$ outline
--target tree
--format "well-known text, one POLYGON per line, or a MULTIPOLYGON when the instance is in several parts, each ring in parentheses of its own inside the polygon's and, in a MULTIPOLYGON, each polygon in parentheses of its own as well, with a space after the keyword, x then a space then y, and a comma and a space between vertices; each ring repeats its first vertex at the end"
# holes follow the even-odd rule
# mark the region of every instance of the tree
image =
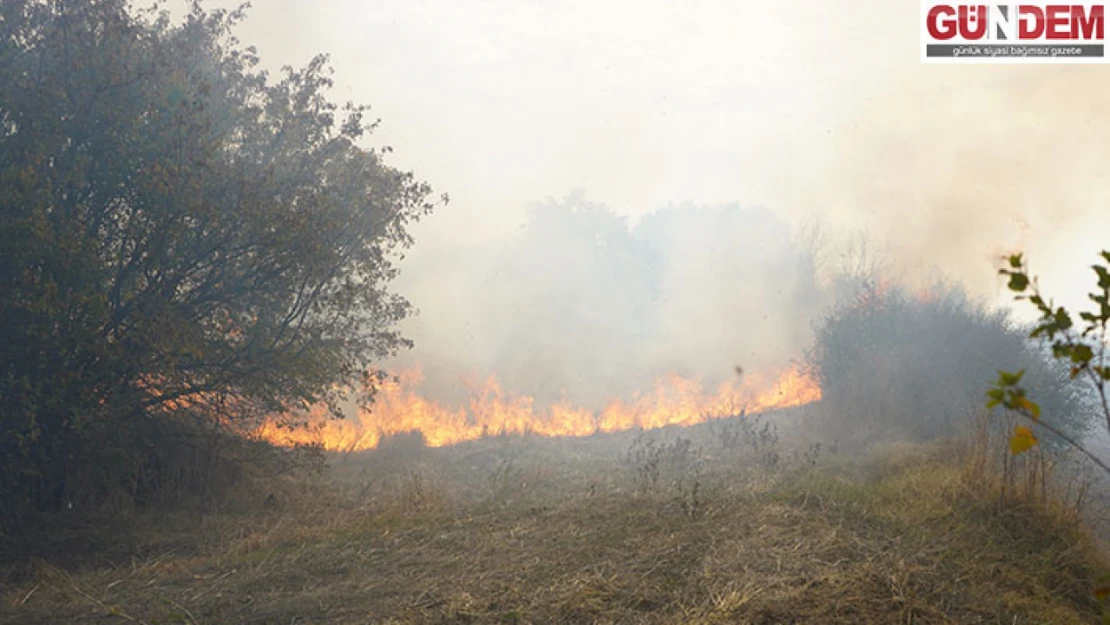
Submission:
MULTIPOLYGON (((1078 313, 1081 325, 1077 326, 1071 312, 1047 299, 1041 292, 1036 278, 1031 278, 1027 263, 1020 253, 1006 258, 1007 266, 1000 269, 1000 274, 1008 277, 1008 288, 1016 293, 1015 300, 1028 300, 1037 310, 1040 317, 1030 333, 1030 338, 1041 338, 1047 342, 1054 358, 1067 363, 1071 380, 1082 380, 1097 396, 1105 426, 1110 431, 1110 356, 1108 352, 1108 327, 1110 323, 1110 251, 1101 251, 1100 258, 1103 263, 1090 266, 1096 274, 1097 288, 1087 296, 1096 306, 1094 310, 1078 313)), ((1110 464, 1090 452, 1079 440, 1060 431, 1042 418, 1042 405, 1032 399, 1023 382, 1026 371, 998 371, 999 377, 988 392, 988 409, 1001 405, 1024 416, 1036 427, 1040 427, 1062 439, 1085 455, 1106 472, 1110 474, 1110 464)), ((1030 449, 1039 442, 1035 434, 1028 426, 1017 426, 1009 444, 1015 456, 1030 449)))
MULTIPOLYGON (((1099 253, 1100 262, 1090 266, 1096 276, 1096 288, 1088 294, 1088 299, 1095 304, 1094 310, 1078 312, 1080 324, 1076 324, 1073 314, 1062 306, 1057 306, 1041 292, 1037 278, 1031 277, 1027 261, 1022 254, 1014 254, 1005 259, 1006 265, 999 270, 1000 275, 1008 276, 1008 287, 1019 301, 1028 300, 1037 310, 1039 318, 1030 333, 1030 338, 1040 338, 1048 344, 1054 358, 1068 365, 1070 380, 1081 382, 1097 395, 1099 409, 1105 425, 1110 432, 1110 354, 1108 350, 1108 327, 1110 323, 1110 250, 1099 253)), ((1081 439, 1061 431, 1045 419, 1043 401, 1028 389, 1025 380, 1026 370, 1013 371, 1000 370, 993 386, 988 392, 987 408, 1001 406, 1026 418, 1030 426, 1016 426, 1010 440, 1010 450, 1015 455, 1022 454, 1040 443, 1033 428, 1041 429, 1062 440, 1083 454, 1106 473, 1110 475, 1110 464, 1087 448, 1081 439)), ((1110 572, 1096 579, 1094 594, 1104 608, 1102 623, 1110 623, 1110 572)))
POLYGON ((165 12, 134 10, 126 0, 7 0, 0 9, 0 223, 0 520, 60 504, 83 461, 102 461, 105 449, 120 453, 116 460, 128 468, 115 478, 135 483, 154 440, 129 438, 144 426, 183 411, 231 426, 258 412, 285 411, 323 402, 336 413, 352 389, 373 391, 371 364, 409 345, 393 326, 410 313, 409 303, 385 289, 397 272, 391 261, 412 242, 406 227, 434 208, 428 185, 383 163, 383 151, 359 145, 377 123, 366 122, 366 106, 337 106, 325 97, 331 84, 326 56, 317 57, 301 70, 286 68, 276 82, 255 68, 259 59, 230 34, 243 12, 205 11, 195 2, 184 22, 175 25, 165 12))

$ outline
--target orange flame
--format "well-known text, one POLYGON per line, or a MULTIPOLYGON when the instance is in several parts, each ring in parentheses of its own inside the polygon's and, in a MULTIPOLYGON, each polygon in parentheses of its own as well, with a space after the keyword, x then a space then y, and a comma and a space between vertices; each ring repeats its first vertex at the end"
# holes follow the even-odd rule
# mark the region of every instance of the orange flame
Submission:
POLYGON ((535 411, 533 397, 505 392, 494 375, 473 391, 467 407, 452 409, 422 397, 415 389, 423 379, 419 369, 403 371, 381 387, 372 406, 345 420, 328 419, 321 408, 308 415, 310 427, 297 429, 284 428, 279 419, 269 419, 256 431, 255 435, 279 445, 317 444, 334 451, 355 451, 376 448, 383 438, 396 434, 420 431, 429 447, 439 447, 499 434, 535 434, 554 437, 574 437, 639 428, 653 429, 671 425, 694 425, 712 418, 798 406, 819 400, 821 395, 818 384, 795 366, 775 377, 746 375, 741 381, 721 384, 714 393, 707 393, 699 382, 673 374, 657 382, 651 392, 626 400, 615 400, 598 413, 563 401, 542 412, 535 411))

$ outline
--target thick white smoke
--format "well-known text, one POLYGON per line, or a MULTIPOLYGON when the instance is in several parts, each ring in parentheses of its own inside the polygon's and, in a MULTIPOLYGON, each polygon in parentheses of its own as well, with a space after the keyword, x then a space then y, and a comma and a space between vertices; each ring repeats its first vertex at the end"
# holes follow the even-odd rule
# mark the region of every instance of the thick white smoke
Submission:
POLYGON ((420 295, 421 314, 404 328, 418 345, 396 364, 421 366, 427 376, 429 393, 445 399, 462 399, 460 382, 466 374, 497 375, 506 388, 531 395, 545 403, 564 397, 576 403, 599 407, 609 400, 641 391, 654 379, 672 372, 714 385, 733 375, 737 364, 748 368, 779 367, 800 355, 810 336, 810 320, 823 303, 810 250, 798 244, 790 227, 769 210, 731 205, 710 207, 674 206, 647 214, 636 225, 578 194, 534 207, 527 222, 514 236, 478 247, 443 243, 436 254, 424 253, 407 265, 404 285, 420 295))
POLYGON ((395 364, 434 363, 429 384, 446 392, 458 386, 455 372, 495 370, 520 391, 551 397, 563 389, 585 400, 622 391, 635 376, 665 368, 712 377, 736 364, 797 354, 814 306, 803 267, 786 261, 790 227, 819 217, 831 238, 821 269, 838 264, 840 244, 862 232, 906 280, 925 280, 939 271, 970 286, 975 294, 1006 301, 995 274, 997 255, 1020 247, 1029 252, 1045 286, 1067 305, 1081 305, 1092 253, 1110 245, 1110 196, 1102 156, 1110 137, 1109 94, 1102 66, 925 66, 919 60, 919 6, 878 0, 835 3, 801 0, 774 2, 595 2, 521 3, 504 0, 387 2, 265 0, 255 3, 240 33, 270 68, 303 64, 316 52, 329 52, 336 69, 336 97, 371 103, 384 124, 373 140, 394 145, 392 160, 452 195, 452 205, 415 229, 418 242, 397 285, 424 313, 405 327, 419 347, 395 364), (576 187, 618 215, 571 216, 552 210, 549 227, 530 220, 525 208, 543 197, 562 197, 576 187), (584 250, 574 228, 600 227, 627 256, 584 250), (773 210, 731 212, 710 208, 736 202, 773 210), (655 212, 670 202, 688 202, 689 206, 655 212), (666 256, 648 263, 649 249, 666 256))

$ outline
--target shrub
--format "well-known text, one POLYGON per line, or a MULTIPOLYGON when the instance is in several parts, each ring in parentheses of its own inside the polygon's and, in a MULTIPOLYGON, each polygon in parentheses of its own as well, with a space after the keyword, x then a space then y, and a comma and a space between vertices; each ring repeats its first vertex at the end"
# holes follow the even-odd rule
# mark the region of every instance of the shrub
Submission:
POLYGON ((983 388, 997 376, 997 369, 1027 370, 1025 380, 1041 399, 1046 417, 1067 433, 1081 436, 1088 424, 1087 396, 1067 384, 1068 371, 1047 358, 1042 347, 1028 340, 1028 331, 1013 322, 1005 311, 993 311, 969 298, 962 289, 942 284, 916 294, 899 287, 877 285, 873 280, 836 305, 816 326, 814 346, 806 358, 823 391, 823 402, 833 423, 849 427, 856 438, 895 435, 921 441, 955 434, 971 424, 972 417, 982 404, 983 388))

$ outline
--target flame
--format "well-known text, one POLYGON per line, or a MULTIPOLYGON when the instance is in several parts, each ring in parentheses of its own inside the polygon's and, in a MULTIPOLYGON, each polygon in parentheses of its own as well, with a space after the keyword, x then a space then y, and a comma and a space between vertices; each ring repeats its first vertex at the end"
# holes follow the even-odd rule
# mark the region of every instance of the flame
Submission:
POLYGON ((416 390, 423 378, 420 369, 403 370, 380 388, 373 405, 344 420, 329 419, 323 409, 312 410, 307 417, 309 427, 296 429, 285 426, 281 418, 268 419, 254 434, 278 445, 317 444, 334 451, 356 451, 376 448, 383 438, 396 434, 420 432, 428 446, 439 447, 499 434, 535 434, 552 437, 578 437, 637 428, 654 429, 671 425, 693 425, 714 418, 797 406, 817 401, 821 395, 819 385, 795 366, 775 376, 747 375, 735 382, 722 384, 713 392, 707 392, 698 381, 672 374, 658 381, 650 392, 625 400, 613 400, 603 410, 596 412, 562 401, 543 411, 536 411, 532 397, 505 392, 495 375, 471 390, 468 406, 452 409, 421 396, 416 390))

